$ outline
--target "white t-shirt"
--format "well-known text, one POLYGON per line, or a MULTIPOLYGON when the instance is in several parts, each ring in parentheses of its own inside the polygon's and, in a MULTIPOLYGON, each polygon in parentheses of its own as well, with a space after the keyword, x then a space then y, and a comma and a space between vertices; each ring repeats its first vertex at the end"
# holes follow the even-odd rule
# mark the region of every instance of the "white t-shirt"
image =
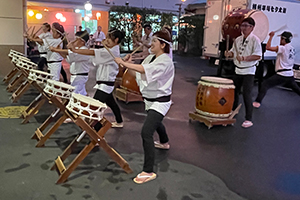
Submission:
MULTIPOLYGON (((116 76, 119 72, 119 67, 114 60, 114 59, 105 48, 100 48, 102 49, 94 49, 95 53, 95 56, 93 60, 94 65, 98 67, 96 76, 96 80, 99 81, 107 81, 114 82, 116 78, 116 76)), ((109 94, 113 91, 114 87, 115 86, 109 86, 105 84, 96 84, 93 88, 101 90, 109 94)), ((116 57, 120 57, 120 54, 119 45, 116 45, 110 49, 111 53, 116 57)))
MULTIPOLYGON (((243 35, 240 36, 236 38, 235 42, 238 49, 239 56, 242 56, 247 57, 245 56, 255 55, 262 56, 262 52, 261 43, 258 37, 253 34, 254 33, 250 33, 243 43, 243 35)), ((256 68, 256 66, 259 61, 260 60, 252 61, 244 61, 238 62, 236 58, 236 51, 234 45, 230 51, 234 53, 234 63, 237 67, 235 69, 236 74, 245 75, 255 74, 256 68)))
POLYGON ((106 36, 105 35, 101 30, 100 34, 97 30, 93 35, 93 39, 94 38, 96 42, 100 42, 105 39, 106 39, 106 36))
MULTIPOLYGON (((70 73, 73 74, 88 73, 90 68, 91 67, 93 66, 92 59, 91 61, 92 56, 84 55, 75 53, 70 50, 68 50, 68 56, 67 54, 66 60, 70 65, 70 73)), ((87 47, 83 46, 78 49, 88 49, 87 47)))
MULTIPOLYGON (((150 98, 156 98, 171 95, 172 93, 172 87, 175 73, 174 70, 174 65, 172 61, 168 55, 164 53, 156 58, 153 62, 149 63, 155 55, 148 55, 142 63, 143 68, 144 66, 145 73, 143 74, 136 72, 136 80, 141 92, 143 97, 150 98)), ((145 104, 145 109, 147 110, 151 109, 156 111, 160 113, 165 116, 169 109, 171 105, 171 101, 167 102, 153 102, 144 100, 145 104)))
POLYGON ((47 51, 47 61, 62 61, 63 59, 63 58, 59 53, 50 51, 49 46, 49 45, 53 47, 57 47, 60 43, 60 48, 64 47, 62 46, 64 45, 60 42, 62 41, 61 38, 53 39, 55 38, 46 38, 48 39, 43 39, 43 43, 45 48, 47 51))
MULTIPOLYGON (((49 38, 51 39, 53 38, 51 33, 49 32, 45 32, 47 33, 41 33, 38 37, 41 39, 49 38)), ((41 44, 37 43, 38 51, 41 53, 47 53, 47 50, 46 50, 44 45, 39 45, 41 44)), ((40 54, 40 57, 47 57, 47 54, 40 54)))
POLYGON ((290 69, 290 71, 286 71, 278 72, 276 73, 283 76, 289 77, 294 75, 293 70, 292 70, 294 65, 295 51, 294 47, 289 43, 287 44, 278 46, 277 59, 276 57, 275 71, 277 71, 283 69, 290 69))
MULTIPOLYGON (((142 35, 142 39, 141 39, 143 44, 150 45, 151 45, 153 34, 153 32, 151 32, 147 37, 146 33, 143 37, 142 35)), ((143 51, 148 51, 148 48, 147 47, 143 45, 143 51)))

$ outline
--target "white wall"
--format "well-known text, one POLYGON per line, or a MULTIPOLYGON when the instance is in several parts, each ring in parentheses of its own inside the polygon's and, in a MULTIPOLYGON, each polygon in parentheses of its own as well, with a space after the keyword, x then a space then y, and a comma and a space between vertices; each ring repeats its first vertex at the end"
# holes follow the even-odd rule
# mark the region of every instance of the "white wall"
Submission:
POLYGON ((0 3, 0 25, 1 29, 0 34, 0 45, 23 45, 23 0, 11 0, 13 1, 5 0, 1 0, 0 3))

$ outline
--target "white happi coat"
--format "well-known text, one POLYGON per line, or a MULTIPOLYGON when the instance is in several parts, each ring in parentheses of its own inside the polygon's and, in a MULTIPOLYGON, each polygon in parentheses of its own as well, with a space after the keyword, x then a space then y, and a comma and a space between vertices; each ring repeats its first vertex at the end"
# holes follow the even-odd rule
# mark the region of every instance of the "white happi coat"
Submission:
MULTIPOLYGON (((146 72, 143 74, 136 72, 136 80, 141 92, 143 97, 154 99, 159 97, 168 96, 172 94, 172 87, 175 73, 174 70, 174 65, 171 59, 168 55, 164 53, 156 58, 153 62, 149 63, 155 55, 149 55, 141 64, 146 72)), ((165 116, 170 108, 171 104, 171 100, 167 102, 157 102, 159 101, 152 102, 145 100, 145 109, 147 110, 151 109, 156 111, 160 113, 165 116)))

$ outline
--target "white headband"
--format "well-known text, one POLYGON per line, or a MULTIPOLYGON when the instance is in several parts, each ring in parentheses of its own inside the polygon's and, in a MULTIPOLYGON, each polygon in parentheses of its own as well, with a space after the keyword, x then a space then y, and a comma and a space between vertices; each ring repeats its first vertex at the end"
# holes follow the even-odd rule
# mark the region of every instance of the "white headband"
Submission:
POLYGON ((170 45, 170 47, 172 47, 172 43, 162 38, 155 36, 153 36, 153 38, 157 38, 157 39, 162 41, 170 45))
POLYGON ((59 33, 61 34, 60 35, 64 36, 64 33, 60 32, 59 30, 55 28, 54 29, 59 33))

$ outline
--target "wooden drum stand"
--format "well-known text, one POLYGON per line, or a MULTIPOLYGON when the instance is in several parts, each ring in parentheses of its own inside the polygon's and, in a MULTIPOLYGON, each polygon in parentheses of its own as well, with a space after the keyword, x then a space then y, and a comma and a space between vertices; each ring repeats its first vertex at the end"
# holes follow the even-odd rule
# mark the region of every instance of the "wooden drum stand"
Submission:
POLYGON ((104 136, 107 131, 111 127, 111 123, 103 116, 106 105, 94 99, 78 94, 73 93, 71 98, 68 104, 63 117, 65 118, 69 117, 77 125, 84 131, 75 138, 60 156, 58 156, 53 167, 51 168, 52 170, 56 169, 59 174, 59 178, 56 183, 59 184, 65 182, 69 176, 76 168, 80 163, 97 144, 121 167, 127 173, 131 173, 133 172, 128 163, 111 147, 107 143, 104 136), (90 143, 86 145, 71 163, 66 167, 63 162, 72 152, 86 134, 90 137, 90 143), (98 132, 92 127, 98 122, 102 123, 102 128, 98 132))

